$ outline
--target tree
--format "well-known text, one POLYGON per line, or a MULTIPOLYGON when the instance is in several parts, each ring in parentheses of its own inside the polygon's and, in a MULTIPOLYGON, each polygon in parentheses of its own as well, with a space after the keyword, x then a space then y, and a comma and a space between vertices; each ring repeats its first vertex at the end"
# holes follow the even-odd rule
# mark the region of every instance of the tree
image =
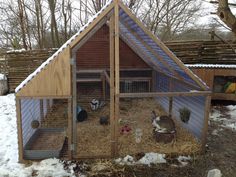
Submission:
MULTIPOLYGON (((218 4, 217 13, 217 14, 222 21, 230 28, 235 35, 236 35, 236 18, 234 14, 232 12, 229 6, 230 5, 236 5, 234 4, 230 4, 229 5, 228 0, 219 0, 218 4)), ((213 1, 212 3, 214 3, 213 1)))

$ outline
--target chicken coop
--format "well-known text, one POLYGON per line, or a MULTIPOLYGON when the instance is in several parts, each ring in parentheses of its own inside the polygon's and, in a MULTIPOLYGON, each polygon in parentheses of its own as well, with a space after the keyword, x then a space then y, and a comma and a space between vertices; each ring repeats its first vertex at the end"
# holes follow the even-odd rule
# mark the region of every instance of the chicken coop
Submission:
POLYGON ((210 101, 210 92, 207 86, 195 75, 162 43, 160 39, 147 30, 145 26, 140 22, 122 2, 117 0, 110 0, 98 13, 54 54, 49 58, 34 72, 25 79, 16 89, 16 102, 19 151, 19 160, 30 159, 41 159, 53 157, 73 159, 88 158, 106 158, 146 152, 159 152, 169 154, 188 154, 200 152, 205 147, 210 101))

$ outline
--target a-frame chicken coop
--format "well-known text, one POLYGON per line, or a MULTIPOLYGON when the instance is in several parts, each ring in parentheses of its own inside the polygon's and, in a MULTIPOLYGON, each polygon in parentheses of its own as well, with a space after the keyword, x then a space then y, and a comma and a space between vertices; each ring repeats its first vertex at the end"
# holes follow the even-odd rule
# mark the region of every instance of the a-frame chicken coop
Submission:
POLYGON ((144 25, 139 21, 123 3, 118 0, 111 0, 99 12, 52 56, 22 82, 16 89, 16 104, 18 128, 19 160, 28 159, 40 159, 52 157, 83 158, 113 157, 118 155, 133 154, 140 152, 185 153, 195 152, 205 146, 210 100, 210 92, 205 84, 188 69, 159 39, 146 29, 144 25), (173 121, 175 125, 174 131, 166 133, 166 128, 162 129, 157 119, 158 115, 164 115, 173 121), (157 125, 152 121, 157 121, 157 125), (172 137, 172 141, 167 140, 172 137))

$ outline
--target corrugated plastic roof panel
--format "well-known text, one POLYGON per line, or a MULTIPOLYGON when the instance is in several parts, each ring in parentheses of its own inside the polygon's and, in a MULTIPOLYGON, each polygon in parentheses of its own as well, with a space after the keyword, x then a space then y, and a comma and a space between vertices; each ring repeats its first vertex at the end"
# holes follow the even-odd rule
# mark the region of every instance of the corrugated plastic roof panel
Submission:
POLYGON ((156 55, 160 57, 180 76, 186 81, 198 87, 200 86, 176 63, 155 41, 146 34, 140 26, 132 19, 129 16, 123 9, 120 9, 120 30, 123 35, 128 36, 136 43, 138 44, 139 48, 142 48, 146 53, 153 61, 155 64, 159 66, 159 68, 163 69, 163 72, 168 75, 172 75, 173 76, 174 74, 170 72, 166 66, 164 66, 156 56, 154 56, 156 55), (140 41, 140 39, 148 45, 152 50, 153 51, 148 50, 142 42, 138 42, 140 41), (155 51, 155 54, 151 53, 155 51), (138 36, 138 40, 136 36, 138 36))

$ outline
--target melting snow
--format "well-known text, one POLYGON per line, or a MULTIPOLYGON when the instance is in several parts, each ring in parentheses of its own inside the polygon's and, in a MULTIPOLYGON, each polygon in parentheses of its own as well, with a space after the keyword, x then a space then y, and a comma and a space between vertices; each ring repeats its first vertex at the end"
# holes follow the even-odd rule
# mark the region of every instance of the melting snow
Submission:
POLYGON ((5 75, 0 73, 0 80, 6 80, 6 76, 5 75))
POLYGON ((165 154, 162 154, 150 152, 151 153, 146 153, 140 160, 136 161, 134 159, 132 156, 128 155, 122 159, 123 158, 119 158, 115 160, 115 162, 121 165, 132 165, 141 164, 150 166, 152 164, 166 163, 165 156, 165 154))
MULTIPOLYGON (((228 109, 227 115, 221 114, 220 110, 219 110, 215 108, 213 108, 213 111, 211 115, 210 114, 210 119, 213 121, 219 122, 223 123, 220 125, 223 127, 229 128, 233 130, 236 130, 236 105, 230 105, 225 107, 227 109, 228 109)), ((214 133, 216 133, 215 131, 214 133)))

